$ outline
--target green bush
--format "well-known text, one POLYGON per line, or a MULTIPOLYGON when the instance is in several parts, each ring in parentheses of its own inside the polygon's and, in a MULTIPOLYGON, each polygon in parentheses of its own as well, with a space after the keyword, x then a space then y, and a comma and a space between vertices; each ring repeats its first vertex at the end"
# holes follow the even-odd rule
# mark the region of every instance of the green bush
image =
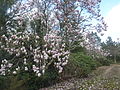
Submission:
POLYGON ((56 83, 58 78, 58 74, 56 70, 53 68, 49 68, 45 73, 45 74, 40 77, 34 76, 34 75, 30 77, 30 79, 26 82, 28 83, 26 83, 29 89, 27 90, 37 90, 41 88, 47 87, 56 83))
POLYGON ((2 76, 0 76, 0 90, 7 90, 6 87, 8 87, 9 83, 9 81, 8 77, 2 76))
POLYGON ((86 48, 81 46, 77 46, 75 47, 71 47, 73 48, 69 51, 72 53, 80 53, 78 52, 86 53, 86 48))
POLYGON ((69 62, 67 66, 66 66, 64 71, 68 76, 70 73, 71 76, 75 76, 73 75, 80 77, 84 77, 88 76, 88 74, 93 70, 97 68, 95 67, 97 67, 101 64, 95 60, 91 59, 93 58, 89 56, 84 54, 85 53, 79 52, 75 53, 71 53, 69 62))
POLYGON ((36 76, 34 73, 30 72, 21 72, 16 75, 10 76, 0 76, 0 90, 39 90, 41 88, 47 87, 54 84, 59 80, 57 80, 58 78, 58 73, 54 67, 52 66, 50 67, 46 70, 45 74, 40 77, 36 76))
POLYGON ((99 61, 102 66, 108 66, 113 63, 113 61, 104 57, 101 57, 96 60, 99 61))

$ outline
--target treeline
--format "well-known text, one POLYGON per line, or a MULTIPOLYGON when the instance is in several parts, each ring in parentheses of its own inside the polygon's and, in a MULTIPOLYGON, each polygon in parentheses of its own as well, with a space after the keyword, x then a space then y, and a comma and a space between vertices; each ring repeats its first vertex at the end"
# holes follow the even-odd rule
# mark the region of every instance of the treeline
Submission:
POLYGON ((101 44, 103 50, 105 50, 108 54, 107 58, 113 60, 114 63, 119 63, 120 61, 120 44, 119 37, 117 41, 113 41, 111 37, 108 37, 106 41, 102 43, 101 44))

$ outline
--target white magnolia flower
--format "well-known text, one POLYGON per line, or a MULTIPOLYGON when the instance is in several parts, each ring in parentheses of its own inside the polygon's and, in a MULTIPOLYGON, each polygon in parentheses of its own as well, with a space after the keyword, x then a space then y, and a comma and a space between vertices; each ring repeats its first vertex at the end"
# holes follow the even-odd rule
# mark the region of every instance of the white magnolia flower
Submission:
POLYGON ((41 37, 37 36, 36 35, 36 39, 39 39, 41 37))
POLYGON ((45 72, 44 68, 42 71, 43 75, 45 72))
POLYGON ((24 62, 25 66, 27 63, 25 60, 24 62))
POLYGON ((24 59, 25 63, 27 59, 25 57, 24 59))
MULTIPOLYGON (((45 43, 43 46, 42 51, 41 48, 41 44, 40 46, 38 42, 37 44, 39 38, 41 38, 36 34, 34 35, 35 37, 36 38, 32 38, 37 43, 33 43, 31 44, 31 35, 33 35, 32 33, 29 33, 29 35, 26 31, 26 33, 20 32, 20 33, 18 32, 17 34, 17 31, 15 35, 11 34, 11 37, 9 38, 6 37, 9 41, 5 41, 7 42, 6 45, 2 44, 2 41, 0 47, 1 47, 6 51, 12 55, 13 54, 17 55, 15 56, 20 56, 22 57, 15 57, 19 59, 20 58, 24 58, 21 56, 28 57, 29 57, 29 54, 31 58, 33 58, 35 65, 34 64, 32 68, 33 70, 36 74, 36 75, 41 76, 40 70, 44 75, 46 67, 45 68, 50 61, 50 60, 47 59, 55 59, 55 61, 53 61, 54 65, 59 69, 59 73, 62 72, 63 67, 62 66, 66 65, 68 61, 69 53, 68 51, 65 51, 65 45, 63 42, 62 47, 58 41, 57 43, 57 36, 53 34, 47 34, 45 37, 44 35, 45 43), (25 41, 29 42, 26 45, 25 41), (29 53, 28 51, 29 49, 29 53)), ((10 68, 14 65, 12 64, 7 62, 7 60, 2 60, 3 64, 1 64, 1 67, 2 69, 6 69, 6 67, 10 68)), ((18 67, 14 69, 16 70, 14 71, 10 71, 14 74, 16 74, 19 69, 18 67)), ((27 65, 27 60, 25 57, 23 61, 23 64, 27 65)), ((28 69, 28 67, 25 66, 24 69, 26 72, 28 69)), ((20 62, 15 61, 18 63, 20 62)), ((4 37, 5 39, 5 36, 3 36, 4 37)))
POLYGON ((13 71, 13 74, 17 74, 17 72, 15 71, 13 71))
POLYGON ((2 37, 7 37, 4 35, 2 35, 2 37))
POLYGON ((16 70, 17 71, 21 68, 19 67, 17 67, 16 70))
POLYGON ((11 62, 10 64, 9 62, 8 67, 11 68, 13 64, 11 62))
POLYGON ((25 71, 28 71, 28 67, 25 67, 25 71))
POLYGON ((60 74, 63 70, 63 69, 60 65, 59 67, 59 72, 60 74))
POLYGON ((33 49, 31 45, 30 46, 30 50, 32 50, 33 49))
POLYGON ((46 60, 50 57, 46 54, 45 56, 44 56, 45 61, 46 60))
POLYGON ((56 55, 51 56, 54 58, 56 58, 56 55))
POLYGON ((40 77, 41 75, 41 73, 38 73, 37 76, 40 77))
POLYGON ((20 56, 20 53, 17 53, 16 56, 20 56))
POLYGON ((41 53, 41 59, 43 59, 43 55, 41 53))

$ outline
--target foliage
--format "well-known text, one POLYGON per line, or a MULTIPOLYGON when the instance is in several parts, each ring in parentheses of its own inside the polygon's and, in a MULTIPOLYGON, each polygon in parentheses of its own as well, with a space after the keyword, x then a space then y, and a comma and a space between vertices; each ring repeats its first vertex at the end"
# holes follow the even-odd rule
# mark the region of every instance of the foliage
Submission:
MULTIPOLYGON (((25 81, 23 85, 21 86, 22 88, 25 84, 25 88, 27 88, 27 90, 37 90, 44 87, 47 87, 56 83, 58 78, 58 73, 56 69, 55 68, 53 69, 54 68, 51 69, 46 71, 45 74, 40 77, 35 76, 34 73, 23 73, 23 72, 20 74, 18 74, 20 79, 23 81, 25 81)), ((18 82, 17 80, 16 82, 18 82)))
POLYGON ((45 74, 40 77, 37 77, 34 73, 28 72, 20 72, 19 74, 10 76, 6 77, 8 76, 1 76, 0 79, 0 86, 1 84, 0 89, 3 90, 39 90, 41 88, 49 86, 54 84, 59 81, 56 80, 58 80, 58 76, 59 76, 57 71, 53 66, 51 67, 47 70, 46 70, 45 74))
POLYGON ((9 85, 10 82, 8 77, 0 76, 0 90, 6 90, 6 89, 9 85))
POLYGON ((105 43, 104 41, 101 45, 103 50, 107 52, 108 53, 107 58, 109 59, 113 59, 114 61, 115 64, 117 60, 118 62, 119 60, 119 58, 118 58, 120 54, 120 47, 119 42, 117 42, 113 41, 111 37, 108 37, 105 43))
POLYGON ((80 44, 79 46, 79 42, 75 42, 74 44, 74 48, 73 46, 70 52, 73 53, 77 53, 81 52, 85 54, 87 50, 86 48, 81 46, 80 44), (76 46, 75 47, 75 45, 76 45, 76 46))
POLYGON ((70 74, 74 76, 83 77, 89 76, 88 75, 92 70, 97 69, 95 68, 99 66, 99 62, 97 62, 97 61, 92 59, 92 57, 86 55, 81 52, 76 52, 78 53, 71 53, 69 62, 68 63, 68 64, 65 69, 65 72, 70 74))
POLYGON ((113 61, 109 59, 108 59, 105 57, 101 57, 96 60, 99 60, 97 61, 101 63, 100 64, 104 66, 108 66, 113 63, 113 61))

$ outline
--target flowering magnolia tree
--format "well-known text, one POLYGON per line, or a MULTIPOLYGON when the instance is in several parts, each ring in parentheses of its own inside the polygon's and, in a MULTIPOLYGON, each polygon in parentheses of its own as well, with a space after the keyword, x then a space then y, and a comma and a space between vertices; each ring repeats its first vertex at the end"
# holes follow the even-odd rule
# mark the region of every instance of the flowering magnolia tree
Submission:
POLYGON ((1 49, 2 49, 9 53, 11 57, 9 60, 6 58, 2 60, 1 68, 0 71, 1 75, 11 74, 15 74, 20 71, 22 70, 27 71, 32 71, 38 76, 40 76, 45 73, 45 70, 50 66, 48 65, 54 64, 54 65, 60 74, 61 73, 63 69, 63 66, 67 64, 69 55, 69 50, 68 52, 65 48, 65 44, 63 43, 61 43, 54 39, 48 39, 50 38, 49 34, 45 36, 44 37, 44 45, 41 46, 40 41, 40 37, 36 34, 20 32, 13 34, 10 33, 8 37, 4 35, 0 37, 0 43, 1 49))
POLYGON ((41 32, 45 34, 52 30, 56 30, 59 31, 59 36, 61 36, 64 41, 69 49, 73 46, 75 41, 80 41, 82 37, 85 37, 85 35, 90 35, 87 33, 91 33, 92 31, 100 33, 102 33, 103 30, 106 30, 106 23, 104 22, 104 18, 101 16, 100 11, 100 4, 101 0, 25 0, 27 1, 23 3, 17 2, 19 3, 15 5, 14 8, 19 7, 18 10, 18 14, 16 14, 15 18, 17 17, 18 22, 19 20, 19 24, 23 24, 22 23, 21 21, 28 19, 28 20, 33 31, 37 32, 41 32), (22 20, 20 19, 24 19, 22 20))
POLYGON ((75 41, 80 41, 81 39, 81 37, 87 37, 87 39, 91 39, 90 38, 89 36, 85 36, 85 35, 89 35, 92 31, 100 33, 102 33, 103 30, 106 30, 106 25, 103 18, 100 13, 100 4, 101 0, 54 0, 55 8, 54 6, 55 15, 59 23, 59 25, 62 37, 63 37, 68 45, 67 46, 71 47, 71 46, 73 47, 75 41))
MULTIPOLYGON (((22 1, 24 2, 18 0, 14 5, 13 4, 9 10, 8 8, 8 13, 10 13, 10 17, 12 17, 12 26, 6 26, 7 30, 6 34, 2 34, 0 38, 0 49, 6 52, 10 55, 10 58, 6 58, 2 59, 1 67, 0 71, 2 75, 11 74, 15 74, 20 71, 23 70, 28 71, 32 71, 36 73, 36 75, 41 76, 50 65, 54 65, 58 70, 60 72, 62 72, 63 68, 63 66, 67 64, 69 55, 69 53, 74 47, 76 41, 80 43, 82 38, 89 34, 93 30, 100 33, 103 31, 101 30, 106 30, 106 25, 102 16, 101 17, 99 6, 101 1, 99 0, 28 0, 22 1), (49 33, 51 32, 55 33, 53 34, 49 33)), ((9 19, 7 23, 11 22, 9 21, 9 19)))

